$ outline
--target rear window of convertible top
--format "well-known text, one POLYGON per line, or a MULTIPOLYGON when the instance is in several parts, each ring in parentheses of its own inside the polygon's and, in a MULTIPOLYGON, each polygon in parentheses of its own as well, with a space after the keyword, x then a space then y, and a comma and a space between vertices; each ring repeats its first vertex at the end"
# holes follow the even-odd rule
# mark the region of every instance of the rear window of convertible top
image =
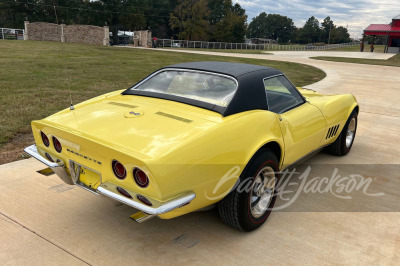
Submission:
POLYGON ((232 78, 227 76, 203 72, 179 70, 164 70, 152 76, 139 85, 132 88, 131 90, 138 90, 148 92, 154 92, 164 94, 177 96, 209 103, 225 107, 229 104, 233 97, 233 96, 237 89, 237 82, 232 78))

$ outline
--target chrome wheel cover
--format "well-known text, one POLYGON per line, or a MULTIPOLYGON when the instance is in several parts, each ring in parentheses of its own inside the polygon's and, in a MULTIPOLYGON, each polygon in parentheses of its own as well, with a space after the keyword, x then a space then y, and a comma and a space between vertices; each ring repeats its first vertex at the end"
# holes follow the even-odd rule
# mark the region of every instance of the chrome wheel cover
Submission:
POLYGON ((255 178, 251 192, 249 203, 252 216, 256 218, 263 216, 268 209, 271 202, 273 198, 277 181, 274 170, 268 166, 261 169, 257 174, 255 178))
POLYGON ((354 139, 356 127, 356 119, 357 118, 353 117, 350 122, 347 129, 346 136, 346 146, 348 149, 351 145, 354 139))

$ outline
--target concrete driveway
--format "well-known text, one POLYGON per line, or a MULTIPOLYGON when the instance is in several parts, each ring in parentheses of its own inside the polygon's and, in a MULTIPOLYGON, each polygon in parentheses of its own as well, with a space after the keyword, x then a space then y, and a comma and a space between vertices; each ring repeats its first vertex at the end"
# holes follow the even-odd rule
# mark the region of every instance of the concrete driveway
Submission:
MULTIPOLYGON (((54 175, 48 177, 35 173, 44 166, 32 159, 0 166, 0 255, 0 261, 9 265, 28 264, 32 265, 55 264, 81 265, 138 264, 220 264, 224 265, 253 264, 257 265, 282 264, 383 264, 399 265, 400 261, 400 237, 399 186, 400 174, 398 170, 400 149, 400 108, 398 102, 400 98, 400 68, 391 67, 327 62, 308 59, 294 51, 291 56, 277 55, 226 54, 218 53, 219 55, 299 62, 322 68, 329 75, 325 79, 307 87, 323 93, 353 93, 361 104, 357 136, 351 153, 343 158, 321 153, 311 159, 309 163, 324 164, 350 165, 351 171, 373 177, 375 188, 388 197, 373 199, 369 208, 361 205, 367 197, 359 198, 360 210, 326 211, 339 202, 333 197, 327 199, 310 195, 298 199, 298 208, 293 208, 289 211, 274 212, 263 227, 251 233, 237 232, 221 223, 215 211, 194 213, 171 220, 153 219, 143 224, 137 224, 128 218, 133 210, 125 206, 113 207, 105 203, 95 195, 64 184, 54 175), (308 207, 321 204, 313 210, 308 207)), ((326 168, 322 167, 318 173, 328 175, 326 168)))

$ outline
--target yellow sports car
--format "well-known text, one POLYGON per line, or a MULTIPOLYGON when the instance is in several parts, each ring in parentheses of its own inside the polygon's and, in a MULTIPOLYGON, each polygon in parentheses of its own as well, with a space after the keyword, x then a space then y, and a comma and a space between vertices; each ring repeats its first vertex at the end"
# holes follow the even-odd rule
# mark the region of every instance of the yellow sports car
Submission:
POLYGON ((217 62, 194 62, 168 66, 157 71, 127 90, 112 92, 81 103, 41 120, 32 122, 32 130, 37 145, 28 146, 25 151, 48 166, 67 184, 76 185, 94 193, 130 206, 138 210, 130 217, 140 222, 156 216, 165 220, 216 205, 223 221, 239 230, 248 231, 256 229, 266 221, 275 202, 280 172, 300 159, 325 147, 334 155, 345 155, 350 151, 355 137, 359 109, 356 99, 350 94, 325 96, 311 90, 296 88, 281 71, 263 66, 217 62))

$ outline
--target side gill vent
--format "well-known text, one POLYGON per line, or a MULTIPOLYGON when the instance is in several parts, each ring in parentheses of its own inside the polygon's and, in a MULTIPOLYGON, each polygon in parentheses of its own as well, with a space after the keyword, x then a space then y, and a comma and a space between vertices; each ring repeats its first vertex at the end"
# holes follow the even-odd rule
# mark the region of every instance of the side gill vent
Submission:
POLYGON ((170 114, 162 112, 158 111, 160 112, 156 112, 155 114, 159 115, 173 119, 183 122, 188 123, 194 122, 193 121, 188 119, 177 116, 170 114))
POLYGON ((334 126, 330 128, 329 129, 327 134, 326 139, 336 136, 337 132, 339 128, 339 125, 335 125, 337 126, 334 126))
POLYGON ((112 104, 113 105, 125 107, 130 108, 137 108, 137 106, 127 104, 115 102, 108 102, 108 104, 112 104))

